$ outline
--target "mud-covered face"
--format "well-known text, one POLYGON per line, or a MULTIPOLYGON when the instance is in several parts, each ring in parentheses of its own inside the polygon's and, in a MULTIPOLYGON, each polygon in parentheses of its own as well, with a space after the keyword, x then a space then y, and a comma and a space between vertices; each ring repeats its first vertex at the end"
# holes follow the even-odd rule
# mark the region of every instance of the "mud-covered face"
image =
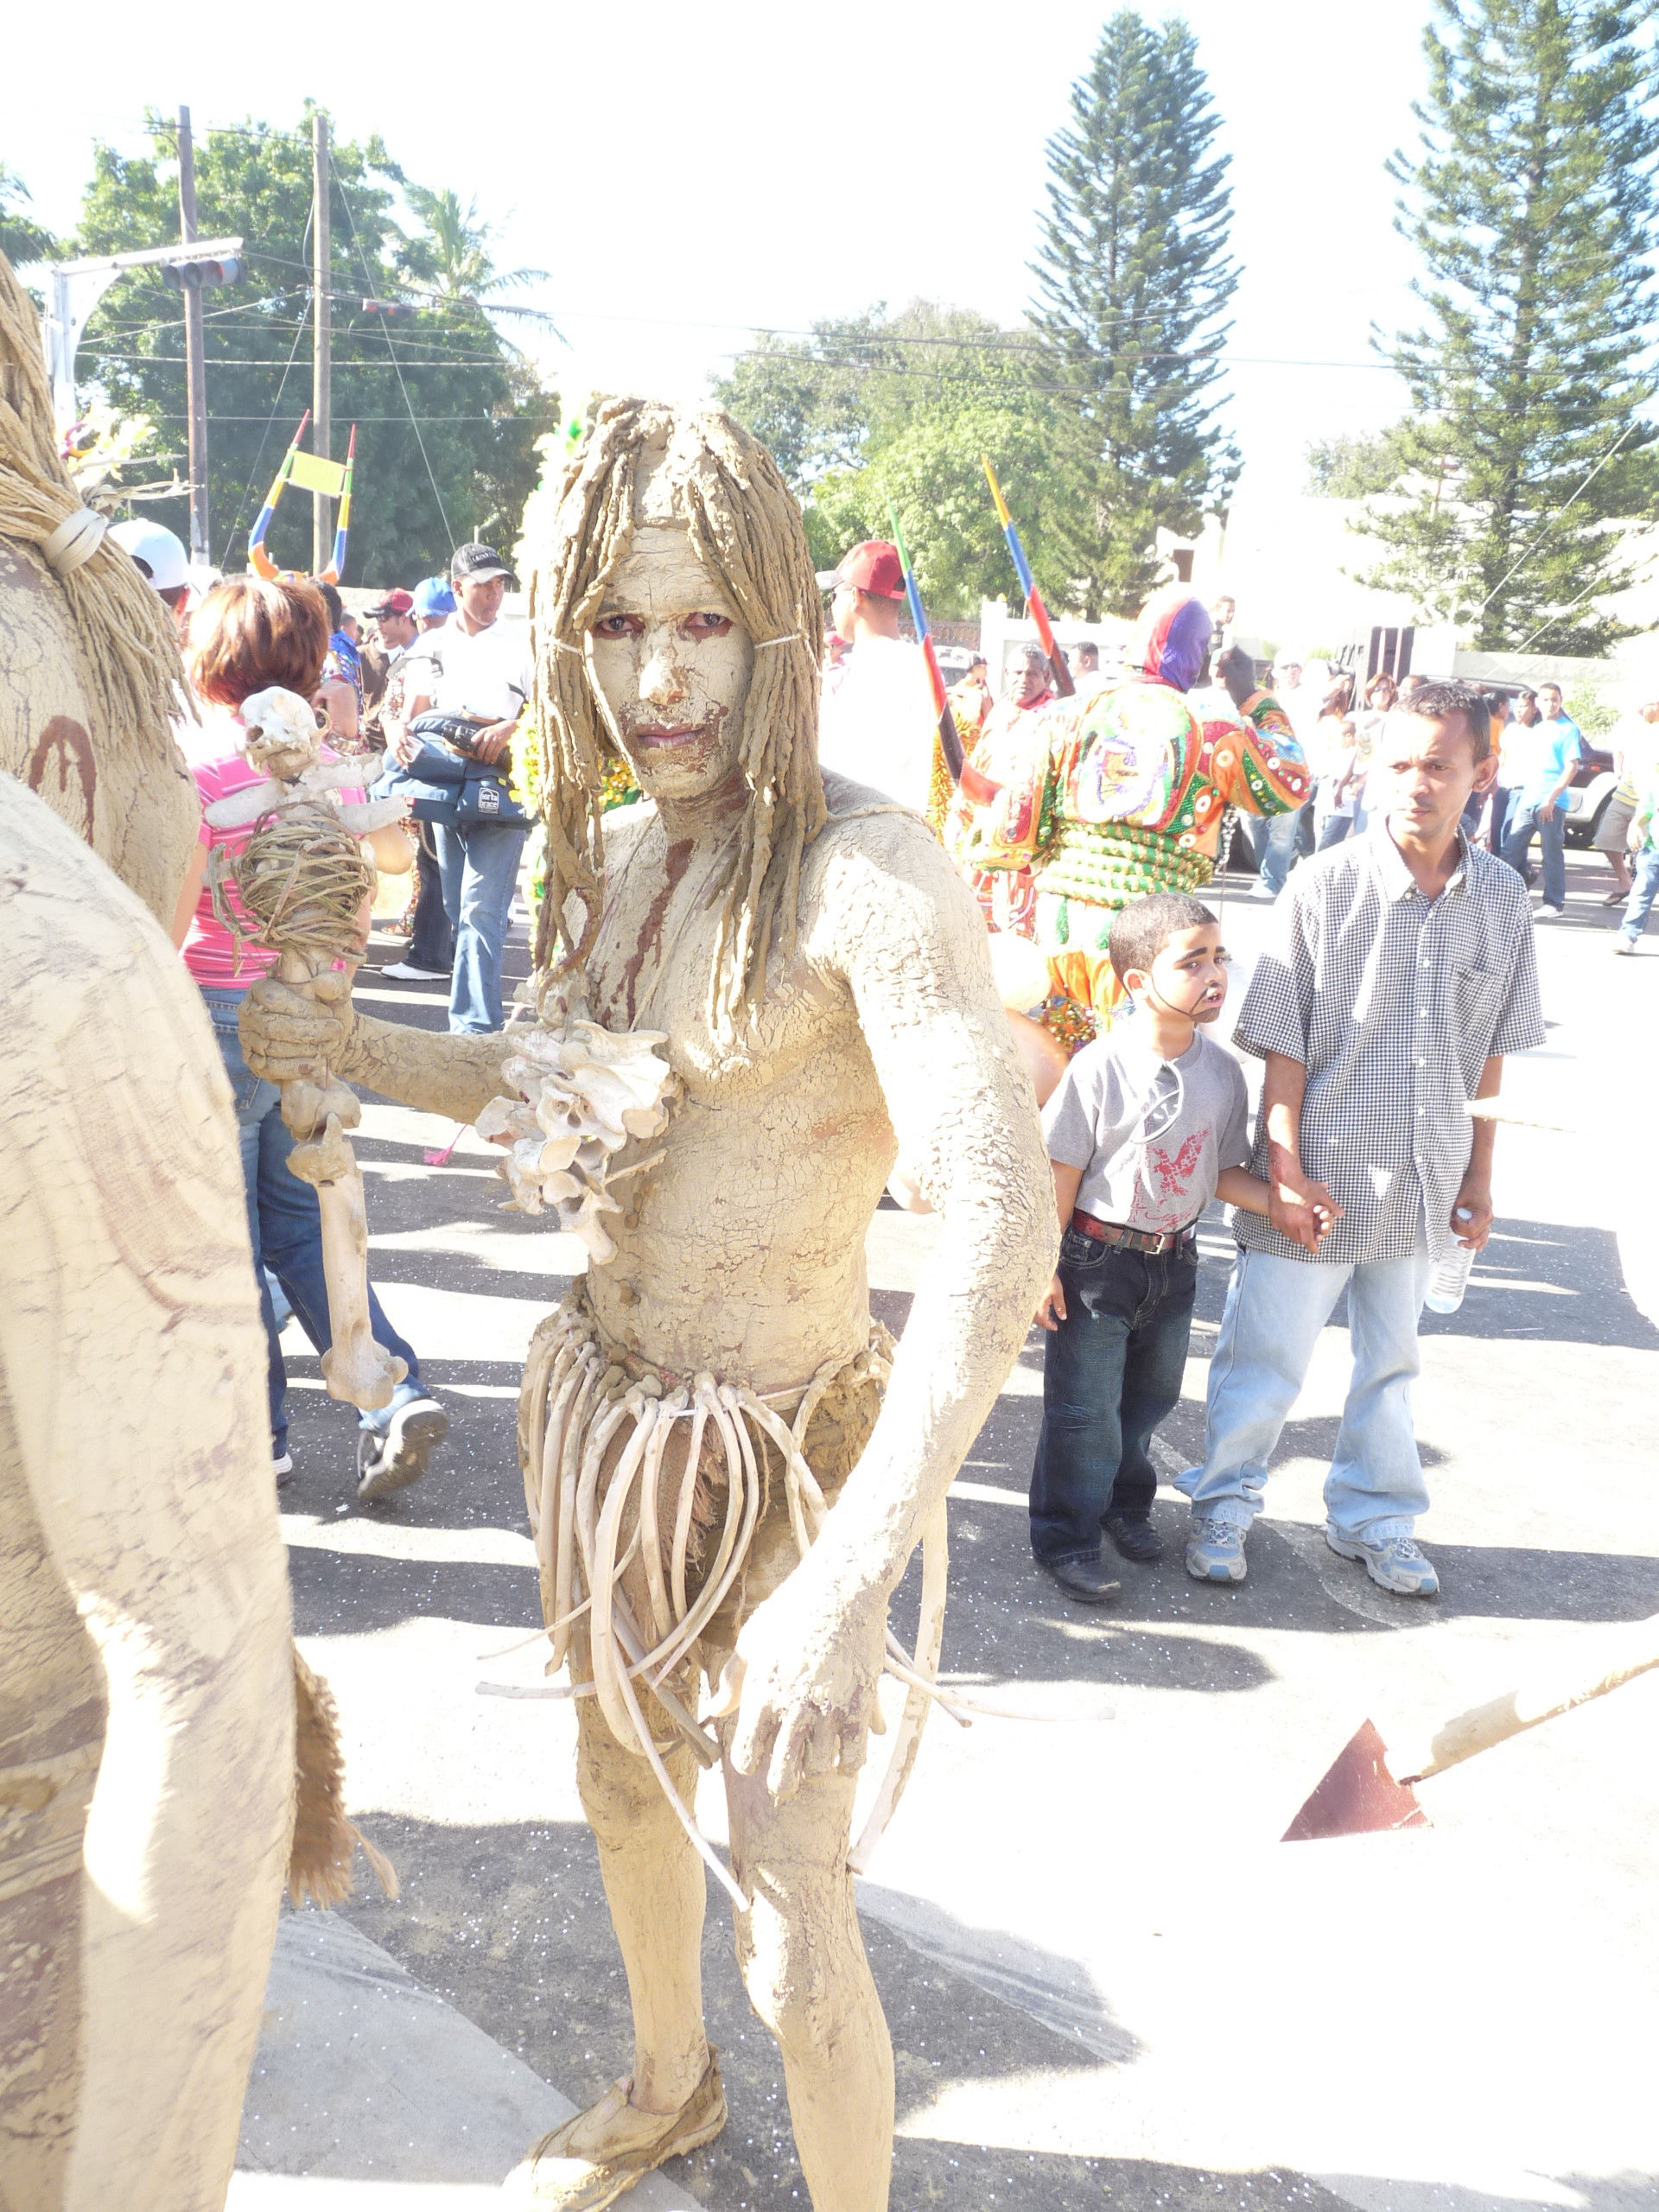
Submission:
POLYGON ((698 560, 683 526, 637 526, 626 556, 612 579, 591 633, 593 672, 615 721, 623 749, 645 794, 658 799, 689 799, 713 793, 730 779, 737 763, 753 657, 753 641, 720 582, 698 560))

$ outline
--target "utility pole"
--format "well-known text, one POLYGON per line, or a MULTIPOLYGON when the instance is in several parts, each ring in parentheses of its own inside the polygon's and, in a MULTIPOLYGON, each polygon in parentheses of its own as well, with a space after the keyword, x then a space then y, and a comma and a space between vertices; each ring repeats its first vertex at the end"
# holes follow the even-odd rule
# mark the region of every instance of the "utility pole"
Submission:
MULTIPOLYGON (((331 261, 328 120, 324 113, 314 115, 313 136, 314 170, 313 263, 314 348, 313 453, 331 460, 331 261)), ((330 501, 324 493, 314 492, 313 573, 321 573, 332 555, 333 526, 330 501)))
MULTIPOLYGON (((188 391, 190 526, 190 550, 193 565, 206 567, 209 561, 209 502, 208 451, 202 311, 200 289, 187 289, 183 294, 188 391)), ((178 124, 179 181, 181 243, 188 247, 197 240, 197 225, 194 162, 189 108, 181 105, 178 124)))

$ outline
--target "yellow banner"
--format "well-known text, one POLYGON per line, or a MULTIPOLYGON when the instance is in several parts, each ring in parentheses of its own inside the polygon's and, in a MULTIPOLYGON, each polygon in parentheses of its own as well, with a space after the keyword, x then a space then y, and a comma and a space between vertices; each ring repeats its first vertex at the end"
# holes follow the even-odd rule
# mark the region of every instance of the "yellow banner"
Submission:
POLYGON ((295 455, 289 480, 296 487, 337 498, 342 493, 346 473, 344 464, 337 464, 323 457, 302 451, 295 455))

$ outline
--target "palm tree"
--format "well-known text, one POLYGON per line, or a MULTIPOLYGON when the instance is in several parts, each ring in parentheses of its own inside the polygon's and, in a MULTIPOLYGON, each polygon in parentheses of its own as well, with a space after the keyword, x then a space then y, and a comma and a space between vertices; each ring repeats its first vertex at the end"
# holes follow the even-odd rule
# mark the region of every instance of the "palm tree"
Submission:
POLYGON ((546 281, 547 270, 526 268, 498 271, 489 249, 497 226, 480 219, 475 200, 463 207, 454 189, 435 191, 409 184, 404 190, 410 207, 423 226, 424 236, 415 243, 410 259, 417 274, 433 279, 438 290, 454 298, 480 301, 487 294, 546 281))

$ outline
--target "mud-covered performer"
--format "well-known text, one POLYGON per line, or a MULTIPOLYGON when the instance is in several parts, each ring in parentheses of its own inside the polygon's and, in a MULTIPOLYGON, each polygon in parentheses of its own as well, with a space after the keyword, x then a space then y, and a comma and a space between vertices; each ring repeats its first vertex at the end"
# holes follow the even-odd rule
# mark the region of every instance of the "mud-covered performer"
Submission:
MULTIPOLYGON (((848 1859, 855 1785, 875 1707, 889 1600, 1021 1345, 1057 1245, 1052 1187, 1033 1097, 995 992, 982 917, 923 823, 817 765, 821 610, 800 517, 769 456, 724 414, 611 404, 527 522, 549 860, 545 963, 572 995, 568 1052, 542 999, 541 1063, 587 1103, 568 1127, 545 1105, 527 1169, 577 1211, 594 1261, 533 1351, 520 1430, 550 1624, 592 1694, 580 1698, 580 1780, 631 1988, 636 2042, 631 2075, 537 2147, 526 2178, 541 2204, 607 2205, 652 2165, 715 2134, 726 2107, 702 2023, 699 1963, 706 1875, 681 1816, 711 1743, 728 1793, 740 1958, 752 2001, 780 2044, 798 2153, 817 2212, 881 2212, 887 2202, 894 2089, 891 2047, 858 1933, 848 1859), (899 1148, 942 1219, 938 1249, 895 1356, 872 1336, 863 1251, 867 1228, 899 1148), (601 819, 601 777, 620 751, 653 804, 601 819), (660 1109, 632 1089, 645 1056, 615 1040, 661 1043, 673 1080, 660 1109), (696 1719, 697 1671, 723 1688, 712 1722, 696 1719), (608 1142, 591 1133, 610 1096, 608 1142)), ((474 1120, 528 1062, 526 1036, 431 1036, 259 984, 244 1023, 249 1063, 274 1079, 321 1049, 337 1071, 411 1104, 474 1120)))

